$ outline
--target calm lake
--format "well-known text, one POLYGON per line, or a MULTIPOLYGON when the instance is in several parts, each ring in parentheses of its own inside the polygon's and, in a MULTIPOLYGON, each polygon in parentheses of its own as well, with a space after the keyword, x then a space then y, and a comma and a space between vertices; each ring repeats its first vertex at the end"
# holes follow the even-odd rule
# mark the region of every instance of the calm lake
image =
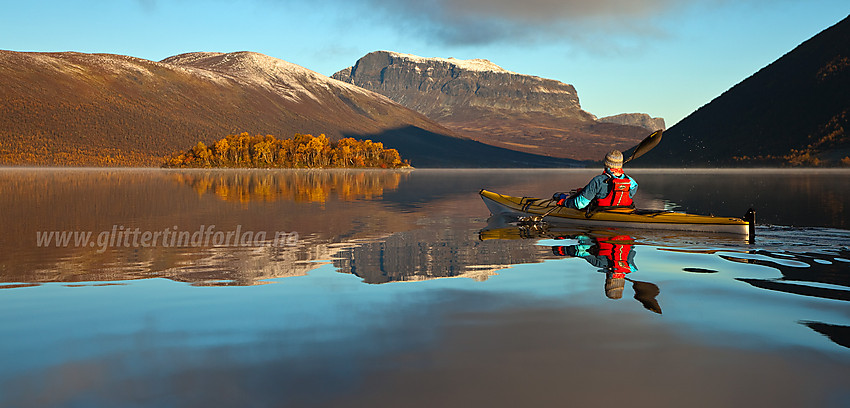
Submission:
POLYGON ((511 195, 544 197, 584 185, 597 170, 419 170, 409 171, 277 170, 0 169, 0 407, 432 406, 850 406, 850 170, 633 170, 641 188, 635 200, 640 207, 739 217, 751 207, 757 210, 757 239, 753 245, 735 237, 673 232, 519 228, 508 220, 492 218, 477 192, 482 188, 511 195), (625 279, 604 269, 605 258, 626 266, 625 279))

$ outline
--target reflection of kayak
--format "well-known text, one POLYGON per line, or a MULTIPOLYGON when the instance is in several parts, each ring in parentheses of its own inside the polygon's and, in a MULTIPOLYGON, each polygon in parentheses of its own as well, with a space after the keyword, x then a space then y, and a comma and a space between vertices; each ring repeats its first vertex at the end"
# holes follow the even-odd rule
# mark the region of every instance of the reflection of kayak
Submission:
POLYGON ((750 223, 740 218, 707 216, 667 211, 622 208, 600 211, 588 217, 585 211, 562 207, 553 210, 554 200, 525 197, 516 197, 504 195, 481 189, 480 194, 493 215, 530 216, 540 216, 552 210, 545 218, 546 222, 606 227, 695 231, 736 234, 750 236, 750 223))
POLYGON ((557 222, 553 224, 548 221, 541 223, 518 223, 515 216, 505 215, 494 215, 487 220, 488 225, 479 231, 479 240, 483 241, 494 240, 519 240, 523 239, 538 240, 552 239, 557 240, 576 237, 582 235, 594 237, 613 237, 625 234, 633 237, 637 245, 650 245, 657 246, 660 250, 689 253, 717 253, 722 247, 725 252, 740 252, 740 245, 747 242, 747 235, 695 231, 650 229, 613 228, 602 226, 595 226, 569 224, 565 222, 557 222))

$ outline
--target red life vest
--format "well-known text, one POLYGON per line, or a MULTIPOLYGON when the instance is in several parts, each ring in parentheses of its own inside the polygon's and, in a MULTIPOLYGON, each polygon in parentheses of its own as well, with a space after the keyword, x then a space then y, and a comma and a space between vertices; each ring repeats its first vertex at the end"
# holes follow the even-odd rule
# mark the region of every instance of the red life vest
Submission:
POLYGON ((632 272, 631 267, 628 262, 628 258, 633 246, 633 239, 628 236, 616 236, 609 238, 597 238, 598 246, 599 249, 598 254, 607 258, 611 264, 609 268, 613 274, 613 278, 623 278, 627 274, 632 272))
POLYGON ((608 194, 605 198, 597 199, 596 205, 602 207, 624 206, 625 207, 630 206, 634 203, 629 194, 631 187, 631 180, 623 174, 619 176, 609 176, 608 180, 609 188, 608 194))

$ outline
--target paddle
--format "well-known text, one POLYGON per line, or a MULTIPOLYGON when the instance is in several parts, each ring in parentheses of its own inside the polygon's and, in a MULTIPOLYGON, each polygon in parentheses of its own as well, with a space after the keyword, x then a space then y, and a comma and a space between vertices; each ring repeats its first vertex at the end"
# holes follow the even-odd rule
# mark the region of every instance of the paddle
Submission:
POLYGON ((541 216, 540 216, 539 220, 533 220, 536 222, 541 222, 545 216, 546 216, 550 214, 559 207, 558 206, 557 203, 553 208, 549 210, 541 216))
MULTIPOLYGON (((661 141, 663 130, 657 130, 640 142, 634 149, 629 158, 624 161, 624 163, 628 162, 641 156, 653 149, 661 141)), ((542 222, 544 218, 558 208, 557 205, 538 218, 537 216, 530 217, 529 222, 542 222)))
POLYGON ((648 152, 652 149, 661 141, 663 130, 657 130, 651 134, 642 141, 637 145, 629 158, 624 161, 624 163, 628 162, 641 156, 648 152))
MULTIPOLYGON (((560 207, 560 206, 556 204, 554 206, 541 216, 522 217, 519 222, 526 223, 538 223, 542 222, 543 218, 551 213, 560 207)), ((571 195, 576 194, 576 191, 571 191, 571 195)))
POLYGON ((658 314, 662 314, 661 308, 656 298, 660 292, 660 290, 657 285, 649 282, 636 281, 628 278, 624 278, 633 284, 633 288, 635 292, 634 298, 640 302, 646 309, 658 314))

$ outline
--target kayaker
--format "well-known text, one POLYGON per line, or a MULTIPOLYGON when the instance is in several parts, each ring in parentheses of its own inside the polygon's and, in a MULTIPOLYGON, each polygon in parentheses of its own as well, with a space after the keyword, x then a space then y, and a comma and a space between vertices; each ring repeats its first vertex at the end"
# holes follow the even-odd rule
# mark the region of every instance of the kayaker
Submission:
POLYGON ((568 207, 578 209, 583 209, 589 205, 596 207, 626 207, 633 206, 632 199, 638 188, 638 184, 634 179, 623 172, 623 154, 617 150, 613 150, 606 154, 604 161, 604 172, 592 178, 588 184, 565 200, 563 204, 568 207))

